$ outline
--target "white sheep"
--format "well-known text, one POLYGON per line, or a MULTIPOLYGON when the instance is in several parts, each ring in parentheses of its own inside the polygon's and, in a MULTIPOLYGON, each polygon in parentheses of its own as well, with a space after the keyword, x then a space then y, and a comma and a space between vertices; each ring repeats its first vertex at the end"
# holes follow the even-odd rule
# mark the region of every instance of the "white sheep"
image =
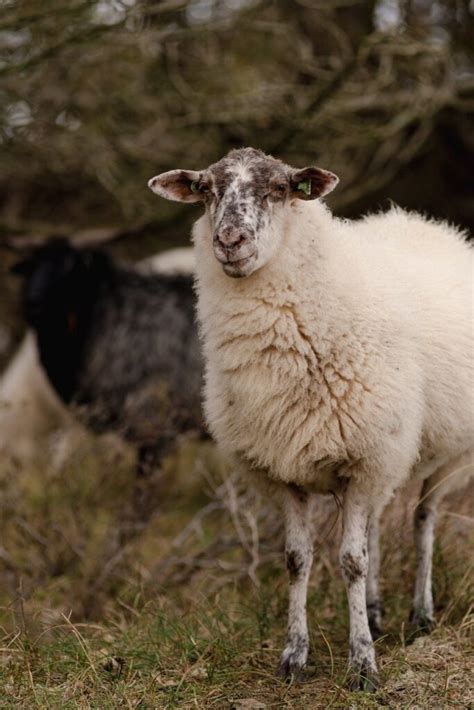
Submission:
POLYGON ((71 431, 71 426, 75 429, 72 418, 50 384, 40 364, 34 334, 30 330, 25 336, 18 350, 0 378, 0 453, 2 457, 8 456, 20 461, 32 460, 38 452, 38 446, 47 441, 53 442, 53 435, 60 429, 71 431))
POLYGON ((169 275, 174 274, 194 274, 194 250, 189 247, 182 247, 180 248, 170 249, 147 258, 143 260, 137 265, 141 272, 146 273, 164 273, 169 275))
POLYGON ((312 494, 333 492, 343 497, 343 535, 339 558, 348 593, 350 619, 350 666, 355 687, 373 688, 378 678, 371 630, 380 631, 380 604, 378 584, 378 519, 393 492, 411 475, 425 480, 416 522, 418 568, 414 604, 414 620, 420 624, 432 621, 431 560, 435 504, 453 482, 460 483, 471 472, 474 412, 472 365, 472 251, 460 230, 399 209, 351 222, 335 219, 319 199, 334 188, 339 178, 320 168, 295 169, 250 147, 234 151, 204 171, 172 170, 149 180, 149 187, 161 196, 180 202, 205 202, 206 212, 194 225, 199 318, 206 360, 205 411, 210 429, 222 450, 248 469, 257 480, 268 481, 282 502, 286 527, 286 559, 289 576, 289 619, 287 640, 279 665, 279 675, 298 675, 306 663, 308 650, 306 596, 313 551, 308 518, 312 494))

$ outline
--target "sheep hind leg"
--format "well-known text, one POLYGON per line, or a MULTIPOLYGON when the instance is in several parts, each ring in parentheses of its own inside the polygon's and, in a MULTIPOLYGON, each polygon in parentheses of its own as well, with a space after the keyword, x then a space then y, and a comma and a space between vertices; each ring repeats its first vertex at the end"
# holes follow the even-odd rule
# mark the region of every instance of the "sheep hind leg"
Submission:
POLYGON ((382 623, 383 607, 380 596, 379 580, 380 562, 379 537, 379 514, 373 513, 370 520, 368 536, 368 568, 366 592, 366 602, 369 626, 373 641, 383 635, 382 623))
POLYGON ((437 500, 430 493, 430 483, 431 479, 427 479, 423 485, 420 501, 415 511, 414 522, 414 529, 417 564, 413 606, 410 621, 419 631, 430 632, 434 625, 434 608, 432 592, 432 560, 434 536, 437 508, 437 500))
POLYGON ((340 563, 347 590, 350 620, 350 651, 349 655, 350 679, 351 690, 359 689, 373 692, 378 687, 378 678, 374 646, 369 626, 366 602, 366 587, 368 568, 368 531, 370 511, 368 497, 361 492, 354 481, 350 481, 345 494, 344 500, 343 523, 344 527, 340 553, 340 563))
POLYGON ((312 564, 313 550, 310 515, 309 496, 301 489, 294 486, 288 486, 285 490, 283 496, 283 512, 285 520, 286 543, 285 548, 286 565, 289 579, 289 600, 288 625, 286 643, 276 672, 277 676, 282 678, 293 677, 300 680, 307 660, 309 643, 306 608, 308 581, 312 564))
POLYGON ((434 607, 432 591, 432 567, 433 547, 438 504, 448 492, 465 484, 473 471, 473 453, 469 451, 452 461, 440 467, 437 471, 424 481, 418 505, 415 511, 414 524, 417 565, 413 605, 410 621, 420 632, 429 633, 434 625, 434 607))

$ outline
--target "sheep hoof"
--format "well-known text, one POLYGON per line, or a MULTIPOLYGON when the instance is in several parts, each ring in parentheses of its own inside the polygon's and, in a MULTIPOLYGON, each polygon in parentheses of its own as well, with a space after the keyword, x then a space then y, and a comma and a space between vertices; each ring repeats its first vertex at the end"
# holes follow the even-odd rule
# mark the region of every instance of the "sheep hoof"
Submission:
POLYGON ((421 635, 430 634, 433 630, 435 626, 435 622, 431 615, 423 611, 418 611, 412 610, 410 617, 410 623, 412 627, 412 633, 411 640, 412 640, 421 635))
POLYGON ((305 663, 303 663, 297 658, 297 654, 292 654, 287 657, 283 656, 278 666, 275 674, 277 678, 279 678, 295 682, 302 682, 307 679, 307 675, 305 672, 305 663))
POLYGON ((361 691, 370 693, 374 693, 378 688, 380 684, 378 673, 365 665, 358 669, 353 669, 349 681, 349 690, 354 691, 361 691))
POLYGON ((309 675, 305 672, 304 667, 300 667, 296 665, 292 665, 285 662, 279 664, 275 673, 276 677, 282 680, 285 680, 289 682, 302 683, 308 680, 309 675))

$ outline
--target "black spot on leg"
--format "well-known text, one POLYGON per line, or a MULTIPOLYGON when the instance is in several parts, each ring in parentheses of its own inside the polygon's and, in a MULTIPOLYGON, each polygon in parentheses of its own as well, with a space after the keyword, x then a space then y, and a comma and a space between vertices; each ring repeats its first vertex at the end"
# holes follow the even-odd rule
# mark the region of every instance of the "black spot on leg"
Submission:
POLYGON ((349 552, 345 552, 342 556, 341 560, 341 564, 343 572, 348 584, 352 584, 358 580, 362 576, 363 572, 362 563, 362 559, 357 559, 353 554, 349 552))
POLYGON ((291 550, 286 552, 286 564, 289 575, 290 583, 296 581, 299 577, 304 566, 304 556, 300 551, 296 550, 291 550))
POLYGON ((427 510, 423 509, 418 509, 416 515, 416 521, 419 522, 423 522, 427 519, 429 514, 427 510))

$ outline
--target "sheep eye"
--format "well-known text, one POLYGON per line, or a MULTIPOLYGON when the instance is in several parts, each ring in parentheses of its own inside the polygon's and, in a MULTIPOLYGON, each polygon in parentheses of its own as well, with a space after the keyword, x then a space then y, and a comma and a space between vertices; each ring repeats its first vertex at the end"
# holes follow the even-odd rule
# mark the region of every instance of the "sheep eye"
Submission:
POLYGON ((279 193, 284 194, 282 193, 286 192, 286 184, 281 183, 274 186, 274 190, 279 193))

